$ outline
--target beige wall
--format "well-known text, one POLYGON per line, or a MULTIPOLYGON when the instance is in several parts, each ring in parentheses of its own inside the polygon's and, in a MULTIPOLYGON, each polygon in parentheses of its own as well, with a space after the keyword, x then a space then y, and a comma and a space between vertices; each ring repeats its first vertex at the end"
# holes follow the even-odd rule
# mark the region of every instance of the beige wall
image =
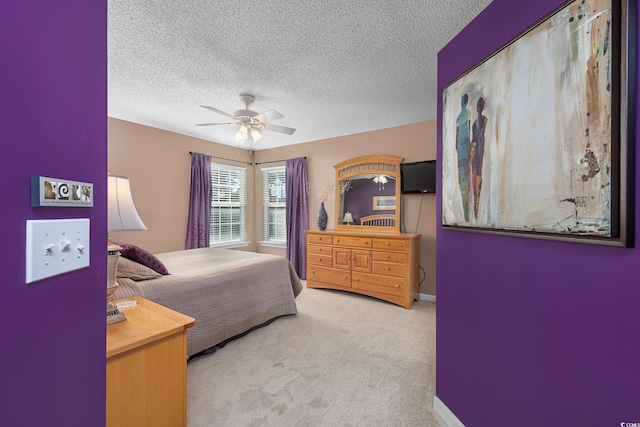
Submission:
MULTIPOLYGON (((253 181, 255 185, 248 185, 248 250, 285 256, 285 249, 261 246, 259 242, 263 236, 260 168, 285 164, 272 161, 306 156, 311 189, 321 182, 332 182, 335 178, 333 165, 353 157, 372 154, 387 154, 403 157, 405 162, 436 159, 436 121, 431 121, 272 149, 250 152, 246 150, 109 118, 109 172, 129 176, 137 208, 149 231, 110 233, 111 239, 137 244, 153 252, 161 252, 184 249, 190 180, 190 151, 246 162, 265 163, 247 167, 249 183, 253 181)), ((404 232, 421 234, 420 253, 421 279, 427 275, 420 287, 420 293, 435 295, 435 224, 436 194, 417 195, 402 196, 404 232)), ((331 191, 325 205, 329 218, 329 229, 334 229, 335 213, 335 191, 331 191)), ((320 205, 318 194, 311 193, 310 198, 310 228, 317 229, 315 217, 320 205)), ((237 165, 242 164, 216 159, 212 160, 237 165)))
MULTIPOLYGON (((213 159, 213 161, 240 166, 247 166, 248 180, 253 180, 253 168, 245 164, 252 162, 250 153, 246 150, 211 142, 112 118, 108 118, 108 169, 110 173, 126 176, 130 179, 130 184, 137 210, 148 229, 147 231, 125 232, 113 232, 109 235, 114 241, 129 242, 140 246, 152 252, 157 253, 184 249, 185 245, 190 183, 190 151, 240 161, 232 162, 213 159)), ((248 237, 254 233, 254 210, 247 209, 248 237)), ((247 185, 247 195, 249 200, 253 199, 254 186, 247 185)), ((255 241, 246 250, 256 250, 255 241)))

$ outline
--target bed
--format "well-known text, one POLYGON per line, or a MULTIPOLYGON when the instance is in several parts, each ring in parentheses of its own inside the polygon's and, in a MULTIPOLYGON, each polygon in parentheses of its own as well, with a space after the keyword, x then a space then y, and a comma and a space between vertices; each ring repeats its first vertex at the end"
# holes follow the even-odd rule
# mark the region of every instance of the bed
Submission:
POLYGON ((146 253, 144 258, 129 255, 127 251, 132 245, 117 243, 124 248, 118 264, 118 287, 113 296, 114 301, 138 295, 194 318, 196 324, 188 330, 187 352, 190 357, 214 349, 218 345, 281 316, 297 313, 295 298, 303 288, 297 274, 287 259, 281 256, 215 248, 204 248, 162 253, 153 255, 146 253))

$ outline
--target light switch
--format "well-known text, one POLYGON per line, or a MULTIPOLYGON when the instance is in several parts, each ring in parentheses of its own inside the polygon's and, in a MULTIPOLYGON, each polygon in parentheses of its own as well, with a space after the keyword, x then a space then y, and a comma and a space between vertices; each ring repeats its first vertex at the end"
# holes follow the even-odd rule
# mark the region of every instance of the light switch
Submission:
POLYGON ((90 266, 90 241, 90 221, 87 217, 80 219, 27 220, 26 229, 26 283, 30 283, 50 277, 90 266))

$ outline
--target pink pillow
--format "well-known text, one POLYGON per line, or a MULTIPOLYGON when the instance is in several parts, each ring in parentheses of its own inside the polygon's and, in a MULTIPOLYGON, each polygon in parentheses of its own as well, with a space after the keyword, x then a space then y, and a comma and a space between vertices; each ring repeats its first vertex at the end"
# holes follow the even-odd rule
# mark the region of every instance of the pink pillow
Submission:
POLYGON ((124 243, 120 243, 112 242, 114 243, 122 248, 120 252, 123 257, 144 265, 162 275, 168 275, 169 273, 163 263, 155 256, 146 250, 132 244, 124 243))

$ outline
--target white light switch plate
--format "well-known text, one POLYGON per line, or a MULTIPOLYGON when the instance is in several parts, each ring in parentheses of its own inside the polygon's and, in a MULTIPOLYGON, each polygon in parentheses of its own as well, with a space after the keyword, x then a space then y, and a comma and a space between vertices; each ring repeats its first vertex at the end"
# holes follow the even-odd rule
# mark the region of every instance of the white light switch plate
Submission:
POLYGON ((26 231, 26 283, 30 283, 50 277, 90 266, 90 221, 87 217, 81 219, 31 220, 27 220, 26 231))

